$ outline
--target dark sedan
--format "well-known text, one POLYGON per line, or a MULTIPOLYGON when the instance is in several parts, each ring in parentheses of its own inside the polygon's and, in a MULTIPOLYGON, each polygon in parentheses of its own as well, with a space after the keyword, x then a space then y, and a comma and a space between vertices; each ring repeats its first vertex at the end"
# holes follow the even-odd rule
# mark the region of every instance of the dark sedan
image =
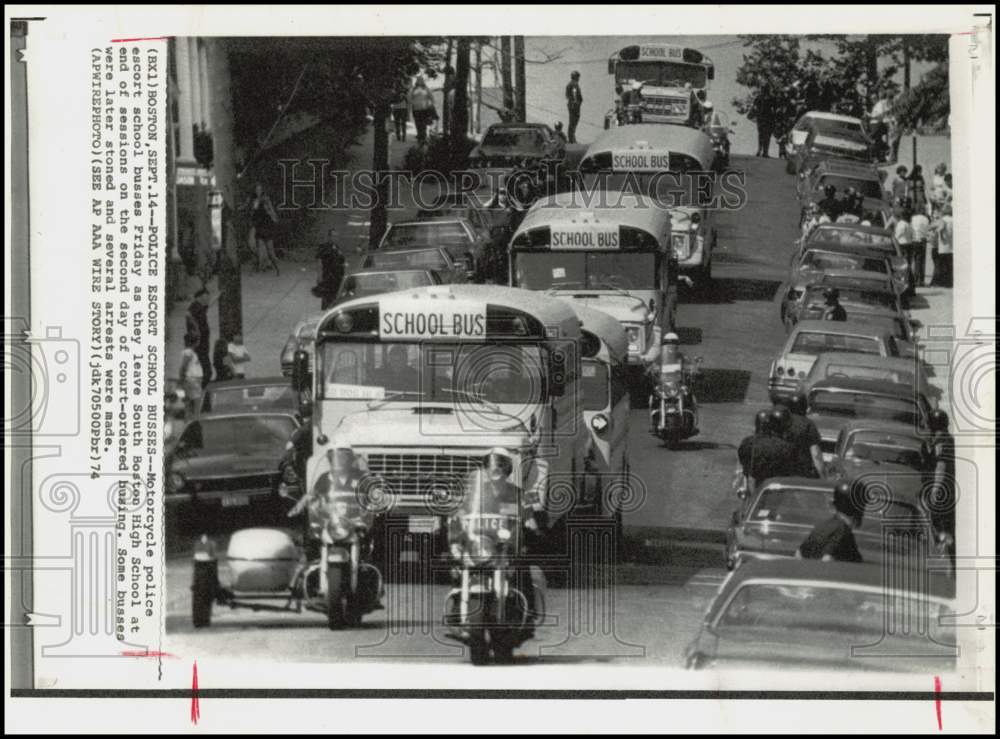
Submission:
POLYGON ((279 466, 285 454, 286 445, 299 425, 297 418, 289 413, 265 412, 256 413, 213 414, 198 418, 187 425, 166 461, 166 504, 172 508, 188 504, 196 510, 243 508, 253 505, 264 506, 278 501, 279 466))

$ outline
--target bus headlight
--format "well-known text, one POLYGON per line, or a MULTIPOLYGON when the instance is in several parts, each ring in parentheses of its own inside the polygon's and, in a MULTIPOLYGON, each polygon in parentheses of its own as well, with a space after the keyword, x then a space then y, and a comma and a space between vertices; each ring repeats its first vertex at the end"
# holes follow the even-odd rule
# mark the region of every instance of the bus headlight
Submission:
POLYGON ((690 256, 690 238, 688 234, 684 233, 673 233, 671 239, 672 248, 676 257, 681 260, 686 259, 690 256))
POLYGON ((628 339, 629 349, 632 350, 641 351, 643 347, 643 332, 642 327, 628 323, 625 327, 628 339))

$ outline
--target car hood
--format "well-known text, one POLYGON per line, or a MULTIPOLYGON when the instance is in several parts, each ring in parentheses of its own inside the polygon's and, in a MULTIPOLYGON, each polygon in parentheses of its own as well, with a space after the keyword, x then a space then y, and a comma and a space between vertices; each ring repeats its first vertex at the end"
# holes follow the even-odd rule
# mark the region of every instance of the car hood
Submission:
POLYGON ((587 307, 599 310, 622 323, 641 323, 645 322, 649 312, 646 300, 621 295, 617 293, 598 290, 586 291, 567 291, 555 291, 558 297, 575 302, 579 302, 587 307))
POLYGON ((500 406, 503 410, 510 410, 511 416, 493 413, 488 407, 470 401, 456 410, 452 405, 427 403, 393 403, 392 406, 360 411, 344 416, 334 433, 350 440, 354 447, 453 447, 482 446, 487 448, 499 445, 519 448, 530 442, 531 427, 538 428, 540 411, 536 405, 526 409, 521 404, 500 406))
POLYGON ((236 453, 197 454, 180 457, 174 455, 171 467, 172 471, 180 473, 187 479, 197 479, 248 476, 275 473, 285 450, 270 448, 259 448, 236 453))

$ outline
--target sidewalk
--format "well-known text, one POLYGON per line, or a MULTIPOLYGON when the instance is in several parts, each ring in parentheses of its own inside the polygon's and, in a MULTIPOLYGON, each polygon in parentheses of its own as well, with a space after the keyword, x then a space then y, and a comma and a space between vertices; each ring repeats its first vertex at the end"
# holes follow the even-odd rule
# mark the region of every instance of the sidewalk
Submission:
MULTIPOLYGON (((325 210, 314 211, 302 242, 279 263, 281 275, 275 275, 273 271, 256 273, 252 264, 244 264, 242 270, 242 294, 244 341, 252 358, 247 370, 247 375, 255 378, 280 375, 280 353, 295 324, 306 315, 320 311, 320 301, 310 293, 317 281, 319 265, 315 257, 316 247, 326 239, 330 228, 336 228, 338 241, 347 259, 347 271, 355 268, 368 241, 369 212, 362 210, 325 210)), ((185 316, 195 290, 201 283, 192 276, 184 293, 188 297, 167 307, 165 378, 178 377, 185 328, 185 316)), ((371 168, 373 136, 369 129, 358 145, 350 149, 348 159, 342 168, 353 171, 371 168)), ((212 347, 219 335, 217 279, 213 278, 207 285, 213 301, 209 309, 209 321, 212 347)), ((390 166, 400 166, 405 153, 416 141, 398 142, 390 135, 390 166)), ((299 153, 303 159, 316 156, 316 152, 304 150, 299 153)))
POLYGON ((949 365, 942 360, 942 350, 951 348, 944 345, 948 340, 944 337, 958 335, 954 325, 953 310, 954 289, 938 287, 917 287, 917 295, 911 300, 910 317, 919 327, 917 331, 918 356, 925 362, 927 379, 932 386, 940 391, 939 406, 951 416, 950 387, 949 365))

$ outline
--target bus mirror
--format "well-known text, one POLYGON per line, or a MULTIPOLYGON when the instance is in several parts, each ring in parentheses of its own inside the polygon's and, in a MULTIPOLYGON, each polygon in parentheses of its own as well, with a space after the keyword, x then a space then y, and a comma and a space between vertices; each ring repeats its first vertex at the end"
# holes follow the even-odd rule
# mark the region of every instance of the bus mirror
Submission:
POLYGON ((615 59, 608 59, 608 74, 611 75, 615 74, 615 59))
POLYGON ((293 389, 299 392, 303 392, 309 389, 309 356, 307 352, 300 349, 295 352, 293 358, 292 375, 291 382, 293 389))

